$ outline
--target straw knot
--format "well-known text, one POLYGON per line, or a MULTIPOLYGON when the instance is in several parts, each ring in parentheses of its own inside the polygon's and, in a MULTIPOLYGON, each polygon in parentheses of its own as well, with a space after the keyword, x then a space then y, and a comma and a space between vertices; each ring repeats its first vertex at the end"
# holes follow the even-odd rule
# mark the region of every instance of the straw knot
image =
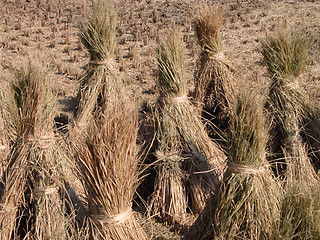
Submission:
POLYGON ((223 52, 224 51, 221 51, 217 52, 211 53, 213 52, 211 52, 207 54, 206 55, 208 59, 217 60, 225 60, 225 56, 223 52))
POLYGON ((286 138, 282 140, 282 143, 285 145, 292 145, 301 141, 302 140, 300 135, 298 134, 294 134, 296 135, 289 136, 286 138))
POLYGON ((38 197, 43 197, 49 195, 50 195, 58 191, 60 189, 57 187, 51 187, 47 188, 41 187, 43 188, 36 188, 34 189, 34 193, 35 197, 40 198, 38 197))
POLYGON ((2 151, 6 150, 8 146, 6 144, 2 144, 1 146, 0 144, 0 150, 2 151))
POLYGON ((107 58, 109 59, 97 60, 93 60, 89 62, 89 65, 98 66, 102 66, 100 65, 106 66, 110 68, 113 68, 114 67, 114 63, 113 59, 107 58))
POLYGON ((50 143, 54 138, 54 134, 53 133, 49 135, 44 135, 39 137, 35 137, 31 135, 27 135, 23 137, 23 143, 38 143, 40 148, 43 149, 44 149, 48 148, 50 143))
POLYGON ((227 165, 228 170, 233 173, 240 174, 260 174, 266 171, 267 169, 267 167, 265 166, 255 167, 242 165, 234 163, 233 163, 229 161, 227 165))
POLYGON ((130 206, 126 211, 123 212, 116 215, 111 216, 99 215, 91 215, 91 219, 97 224, 110 225, 119 225, 127 221, 132 215, 132 210, 130 206))
POLYGON ((13 211, 16 211, 17 209, 17 207, 11 207, 5 206, 1 206, 0 209, 0 214, 7 214, 13 211))
POLYGON ((181 96, 170 98, 166 98, 166 101, 169 103, 183 103, 187 101, 189 100, 187 99, 189 99, 187 95, 181 95, 181 96))
POLYGON ((294 80, 286 80, 286 81, 283 85, 284 88, 291 90, 295 90, 300 88, 299 83, 297 79, 292 79, 294 80))

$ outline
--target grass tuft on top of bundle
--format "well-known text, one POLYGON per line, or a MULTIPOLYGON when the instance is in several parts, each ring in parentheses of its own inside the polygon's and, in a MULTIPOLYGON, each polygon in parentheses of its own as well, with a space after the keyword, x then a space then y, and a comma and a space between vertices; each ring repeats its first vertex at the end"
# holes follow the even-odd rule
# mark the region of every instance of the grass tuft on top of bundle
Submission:
POLYGON ((186 239, 268 239, 273 230, 274 225, 276 225, 279 218, 280 208, 281 188, 275 179, 266 158, 266 153, 267 131, 262 102, 259 98, 254 95, 252 91, 242 91, 238 97, 238 100, 233 113, 230 127, 228 131, 228 161, 227 168, 223 181, 217 194, 211 196, 203 210, 187 234, 186 239))
POLYGON ((269 72, 271 76, 276 78, 279 82, 279 78, 286 79, 297 78, 304 70, 307 65, 307 60, 308 50, 314 39, 305 35, 302 31, 289 31, 286 29, 280 29, 274 36, 270 35, 268 36, 261 42, 262 46, 262 54, 265 60, 269 72))
POLYGON ((17 111, 14 117, 14 124, 15 122, 17 136, 24 136, 31 135, 40 137, 42 132, 51 132, 54 125, 54 119, 55 113, 54 109, 55 105, 54 96, 50 85, 50 81, 48 73, 44 72, 38 64, 29 62, 28 66, 26 66, 19 71, 16 76, 16 81, 13 82, 12 89, 14 95, 15 107, 17 111))
POLYGON ((198 44, 199 44, 202 50, 208 54, 213 55, 218 53, 222 50, 222 46, 220 33, 223 23, 222 10, 215 6, 202 6, 196 11, 192 13, 193 21, 193 25, 196 36, 198 40, 198 44))
POLYGON ((220 180, 224 165, 225 156, 219 147, 211 141, 206 132, 202 123, 197 109, 192 105, 187 96, 187 88, 186 84, 184 56, 181 38, 176 32, 172 32, 166 41, 162 42, 159 48, 158 63, 159 68, 158 87, 160 94, 155 114, 155 123, 157 144, 157 148, 155 154, 158 159, 155 164, 157 174, 155 182, 154 191, 149 204, 151 214, 155 215, 173 222, 182 220, 186 211, 188 198, 191 211, 195 213, 202 210, 209 194, 214 190, 220 180))
POLYGON ((286 239, 291 239, 298 236, 304 239, 315 239, 319 238, 319 212, 320 208, 319 193, 317 187, 319 183, 319 179, 307 155, 305 146, 301 137, 301 127, 306 114, 305 110, 310 100, 299 85, 298 78, 306 66, 307 60, 307 52, 311 42, 311 38, 304 34, 294 30, 283 29, 274 36, 268 36, 262 43, 262 52, 271 77, 271 84, 267 106, 275 123, 274 130, 278 138, 273 144, 274 152, 279 151, 279 155, 284 158, 286 169, 279 173, 285 178, 285 195, 281 213, 281 223, 279 228, 275 233, 275 239, 282 235, 286 239))
POLYGON ((82 25, 80 29, 80 38, 83 44, 89 52, 92 61, 101 61, 113 58, 115 49, 116 16, 114 12, 114 8, 109 0, 100 0, 95 2, 93 6, 92 13, 87 23, 82 25))
POLYGON ((158 83, 157 85, 161 98, 168 99, 177 97, 186 97, 187 87, 186 70, 183 45, 180 38, 177 33, 173 33, 167 38, 166 42, 161 45, 158 50, 158 66, 159 70, 158 83))
POLYGON ((193 27, 201 49, 201 54, 198 61, 198 66, 195 72, 195 86, 194 99, 203 109, 203 116, 215 125, 222 130, 226 129, 229 121, 231 104, 235 101, 235 90, 236 82, 234 69, 223 54, 220 32, 223 23, 222 10, 216 6, 203 6, 193 13, 193 27))

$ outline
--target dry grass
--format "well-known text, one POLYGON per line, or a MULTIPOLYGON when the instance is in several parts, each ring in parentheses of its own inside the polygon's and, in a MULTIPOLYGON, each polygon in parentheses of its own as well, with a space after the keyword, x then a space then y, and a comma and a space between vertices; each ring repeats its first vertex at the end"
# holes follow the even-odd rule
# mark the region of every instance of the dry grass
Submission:
POLYGON ((266 153, 267 131, 263 108, 261 101, 253 95, 253 92, 242 92, 238 99, 238 103, 233 114, 228 136, 228 166, 223 181, 217 194, 211 196, 204 210, 199 216, 187 235, 186 239, 269 239, 273 229, 279 218, 280 211, 281 190, 280 186, 276 181, 266 159, 266 153))

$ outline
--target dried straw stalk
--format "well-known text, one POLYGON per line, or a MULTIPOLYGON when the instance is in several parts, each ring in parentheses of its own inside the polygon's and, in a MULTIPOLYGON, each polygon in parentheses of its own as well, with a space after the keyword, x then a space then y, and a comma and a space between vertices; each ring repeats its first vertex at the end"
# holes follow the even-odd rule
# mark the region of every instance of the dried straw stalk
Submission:
POLYGON ((106 0, 100 0, 94 3, 92 14, 87 23, 80 28, 80 39, 89 52, 90 56, 90 62, 84 75, 81 79, 81 88, 79 94, 80 100, 76 115, 76 119, 75 122, 80 131, 85 128, 87 124, 94 118, 94 113, 95 111, 99 112, 99 108, 104 104, 103 101, 106 101, 112 104, 117 100, 119 96, 126 96, 122 89, 124 89, 122 79, 119 77, 115 67, 114 57, 115 45, 116 17, 113 7, 110 1, 106 0), (101 96, 105 96, 103 100, 101 96))
MULTIPOLYGON (((3 176, 8 163, 7 159, 9 155, 10 151, 10 143, 11 141, 10 136, 9 125, 6 120, 5 113, 5 106, 4 106, 6 101, 5 92, 4 88, 0 87, 0 100, 3 104, 0 108, 0 176, 3 176)), ((1 180, 0 182, 0 190, 1 188, 1 180)))
POLYGON ((193 13, 193 24, 195 33, 202 51, 198 61, 198 67, 195 73, 195 90, 194 97, 195 101, 203 105, 203 115, 219 127, 226 127, 230 114, 230 109, 231 105, 235 100, 235 86, 236 82, 234 70, 223 54, 220 32, 223 22, 222 13, 221 9, 215 6, 203 6, 193 13))
POLYGON ((160 94, 156 116, 156 122, 158 146, 156 151, 157 163, 157 174, 154 192, 150 202, 150 210, 153 215, 158 215, 161 217, 167 217, 172 221, 178 221, 182 218, 187 206, 186 190, 190 198, 190 206, 192 211, 197 212, 201 211, 209 194, 218 183, 223 171, 225 156, 219 147, 211 141, 206 132, 197 111, 187 98, 187 89, 185 73, 185 66, 181 39, 174 31, 166 41, 162 43, 159 49, 158 63, 159 69, 158 86, 160 94))
POLYGON ((216 195, 212 195, 203 211, 199 216, 187 234, 186 239, 269 239, 274 226, 279 218, 280 208, 281 187, 276 181, 266 159, 266 150, 267 132, 262 104, 251 92, 242 92, 238 98, 238 103, 235 109, 228 134, 228 141, 229 145, 228 152, 228 161, 227 170, 224 176, 224 180, 220 187, 220 191, 216 195))
POLYGON ((318 171, 320 170, 320 114, 319 110, 315 109, 313 103, 312 105, 311 100, 308 105, 309 106, 306 106, 305 114, 303 118, 303 127, 301 135, 306 143, 306 145, 308 148, 309 155, 312 160, 313 160, 313 164, 317 172, 318 171))
POLYGON ((102 239, 146 239, 143 231, 137 222, 132 212, 132 206, 133 196, 138 185, 138 176, 137 169, 138 161, 137 156, 136 142, 138 127, 138 117, 136 109, 132 108, 132 103, 120 101, 111 106, 106 106, 101 113, 102 119, 101 123, 94 122, 88 129, 85 140, 76 145, 76 149, 78 156, 78 170, 85 189, 88 203, 88 209, 92 223, 92 232, 93 238, 102 239))
POLYGON ((64 239, 66 222, 64 218, 63 207, 58 190, 62 187, 60 184, 61 176, 59 171, 58 154, 55 147, 53 129, 55 112, 54 107, 55 103, 53 95, 49 85, 50 80, 47 75, 43 72, 39 66, 29 63, 29 65, 21 70, 17 75, 16 80, 12 85, 12 97, 13 103, 7 104, 12 108, 8 109, 8 117, 11 113, 12 124, 14 125, 17 136, 12 152, 9 159, 9 164, 3 177, 4 181, 4 186, 0 194, 1 212, 0 217, 1 239, 9 239, 14 236, 27 239, 64 239))
POLYGON ((316 239, 320 237, 319 225, 320 221, 319 179, 307 156, 306 149, 302 140, 300 130, 304 112, 304 108, 308 99, 300 87, 297 79, 304 69, 307 62, 307 51, 311 43, 310 39, 300 32, 283 29, 274 36, 268 36, 262 43, 262 52, 270 74, 272 82, 269 95, 268 106, 276 125, 275 129, 278 131, 280 138, 280 144, 286 165, 285 180, 286 180, 285 187, 286 192, 282 208, 281 219, 281 224, 275 233, 275 239, 292 239, 298 236, 300 239, 316 239))

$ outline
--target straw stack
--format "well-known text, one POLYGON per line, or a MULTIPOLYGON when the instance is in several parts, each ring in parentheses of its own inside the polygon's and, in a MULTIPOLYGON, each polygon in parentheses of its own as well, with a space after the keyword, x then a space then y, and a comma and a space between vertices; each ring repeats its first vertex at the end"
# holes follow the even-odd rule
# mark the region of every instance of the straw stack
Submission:
POLYGON ((4 182, 4 186, 0 194, 1 212, 0 217, 1 239, 9 239, 14 236, 29 239, 65 239, 65 228, 66 224, 63 209, 63 204, 58 193, 62 191, 59 157, 60 152, 56 149, 53 130, 55 113, 54 109, 55 101, 50 86, 50 80, 47 75, 38 65, 29 63, 29 65, 23 68, 17 75, 16 80, 12 85, 12 103, 7 103, 10 108, 7 113, 14 125, 17 138, 15 142, 9 159, 9 163, 3 178, 4 182))
POLYGON ((294 30, 281 29, 276 35, 267 37, 262 43, 262 52, 271 77, 271 84, 268 103, 268 107, 274 119, 275 125, 274 129, 280 137, 279 142, 286 165, 286 169, 284 174, 285 180, 285 196, 282 209, 282 215, 281 224, 277 234, 288 239, 298 236, 302 239, 318 239, 320 235, 319 225, 320 219, 319 180, 308 158, 304 144, 301 137, 300 128, 302 122, 305 107, 308 100, 305 94, 299 85, 298 78, 306 66, 307 60, 307 52, 310 45, 311 41, 304 33, 294 30))
POLYGON ((235 72, 231 65, 227 60, 223 53, 220 32, 223 23, 222 10, 215 6, 203 6, 193 13, 193 24, 195 33, 201 48, 201 54, 198 61, 198 67, 195 73, 195 92, 194 97, 195 101, 203 105, 203 116, 214 123, 217 127, 226 129, 230 113, 231 104, 235 101, 235 84, 236 86, 235 72))
POLYGON ((158 144, 155 154, 157 158, 156 165, 157 176, 155 182, 154 191, 149 205, 151 214, 161 217, 170 221, 179 221, 183 216, 187 207, 187 194, 189 198, 189 205, 194 213, 202 210, 209 194, 217 186, 223 172, 225 156, 219 147, 210 140, 202 124, 198 111, 190 102, 187 96, 186 74, 182 44, 181 38, 174 32, 171 33, 166 41, 162 42, 158 50, 158 65, 159 69, 158 86, 160 95, 156 112, 156 136, 158 144))
POLYGON ((115 45, 116 17, 111 1, 105 0, 99 0, 94 3, 93 7, 92 14, 87 23, 82 25, 80 29, 80 38, 90 55, 90 60, 85 73, 81 80, 81 88, 79 94, 78 93, 80 100, 75 119, 75 124, 80 132, 85 129, 87 124, 92 120, 95 111, 99 112, 99 108, 104 104, 102 101, 107 101, 111 104, 118 99, 118 96, 124 96, 127 94, 120 91, 124 90, 122 79, 118 77, 118 72, 115 67, 114 58, 115 45), (102 95, 108 96, 102 100, 102 95))
POLYGON ((94 121, 88 128, 84 141, 75 144, 78 157, 78 170, 85 189, 88 206, 89 215, 92 223, 92 230, 91 234, 94 239, 146 239, 143 231, 137 222, 132 212, 132 206, 133 196, 138 185, 138 174, 137 169, 138 165, 136 141, 138 128, 138 117, 136 109, 132 108, 132 103, 119 100, 111 106, 105 106, 100 113, 102 122, 94 121))
POLYGON ((238 103, 235 109, 228 134, 228 141, 229 145, 228 152, 228 163, 226 172, 224 176, 224 180, 217 195, 212 195, 203 211, 199 216, 187 234, 186 239, 269 239, 268 237, 273 230, 273 226, 279 218, 279 214, 281 190, 280 185, 276 182, 266 158, 266 150, 267 132, 262 104, 260 100, 255 97, 252 92, 242 92, 238 98, 238 103))

